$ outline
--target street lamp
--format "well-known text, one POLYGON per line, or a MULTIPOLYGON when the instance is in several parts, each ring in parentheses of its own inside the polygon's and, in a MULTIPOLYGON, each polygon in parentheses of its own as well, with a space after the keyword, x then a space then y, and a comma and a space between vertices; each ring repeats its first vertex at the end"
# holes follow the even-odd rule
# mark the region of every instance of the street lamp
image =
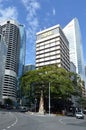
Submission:
POLYGON ((50 93, 50 81, 49 83, 49 116, 50 114, 51 105, 50 98, 51 100, 50 93))

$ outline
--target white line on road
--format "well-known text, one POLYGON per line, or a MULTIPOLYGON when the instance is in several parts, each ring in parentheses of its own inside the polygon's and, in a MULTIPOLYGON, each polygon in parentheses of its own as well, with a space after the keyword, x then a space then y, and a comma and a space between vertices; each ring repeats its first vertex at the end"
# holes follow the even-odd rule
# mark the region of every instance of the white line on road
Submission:
POLYGON ((11 126, 6 127, 9 129, 11 126))
POLYGON ((61 118, 60 120, 59 118, 59 122, 62 124, 66 125, 61 118))
MULTIPOLYGON (((6 130, 14 126, 14 124, 15 126, 18 121, 18 119, 14 114, 15 120, 15 122, 10 125, 5 128, 7 129, 3 129, 1 130, 6 130)), ((11 114, 13 113, 9 112, 10 115, 13 115, 11 114)))

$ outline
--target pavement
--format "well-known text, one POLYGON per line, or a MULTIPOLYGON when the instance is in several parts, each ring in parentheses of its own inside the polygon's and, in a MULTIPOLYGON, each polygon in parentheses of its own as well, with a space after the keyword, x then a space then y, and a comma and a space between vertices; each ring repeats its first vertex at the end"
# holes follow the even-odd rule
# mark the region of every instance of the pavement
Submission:
MULTIPOLYGON (((28 114, 36 116, 58 116, 55 114, 51 114, 47 113, 43 114, 38 112, 33 112, 29 111, 25 113, 28 114)), ((61 116, 62 116, 62 115, 61 114, 61 116)))

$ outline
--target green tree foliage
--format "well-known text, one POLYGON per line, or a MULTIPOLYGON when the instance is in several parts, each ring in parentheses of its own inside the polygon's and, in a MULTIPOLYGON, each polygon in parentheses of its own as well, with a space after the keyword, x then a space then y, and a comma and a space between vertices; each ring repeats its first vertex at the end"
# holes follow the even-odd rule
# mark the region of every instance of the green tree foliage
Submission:
POLYGON ((83 108, 85 108, 86 110, 86 98, 84 96, 81 100, 82 109, 83 108))
POLYGON ((42 88, 43 90, 45 95, 48 95, 48 91, 49 83, 50 81, 51 91, 51 95, 57 98, 59 97, 63 98, 67 98, 71 96, 74 92, 74 84, 75 86, 74 82, 75 82, 73 78, 71 80, 71 77, 74 77, 74 74, 70 72, 69 72, 62 68, 58 68, 57 65, 48 65, 50 66, 46 66, 39 68, 40 69, 30 71, 23 75, 20 80, 21 91, 21 95, 23 96, 27 96, 30 95, 32 87, 35 91, 35 95, 40 95, 40 92, 42 88))
POLYGON ((82 88, 81 90, 82 82, 82 81, 79 75, 75 73, 72 73, 72 78, 71 78, 74 88, 74 90, 73 95, 78 96, 80 96, 81 98, 82 92, 82 88))

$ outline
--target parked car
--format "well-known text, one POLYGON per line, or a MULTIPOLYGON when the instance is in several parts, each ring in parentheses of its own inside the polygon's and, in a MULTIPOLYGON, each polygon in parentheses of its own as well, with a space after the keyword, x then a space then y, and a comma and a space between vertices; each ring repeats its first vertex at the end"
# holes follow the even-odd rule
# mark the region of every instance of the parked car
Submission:
POLYGON ((83 113, 86 114, 86 109, 85 110, 84 108, 83 113))
POLYGON ((26 112, 30 109, 28 107, 24 106, 20 106, 19 110, 21 111, 19 112, 26 112))
POLYGON ((72 112, 67 112, 66 115, 69 116, 73 117, 74 116, 72 112))
POLYGON ((84 119, 84 115, 83 112, 77 112, 75 115, 77 119, 84 119))

